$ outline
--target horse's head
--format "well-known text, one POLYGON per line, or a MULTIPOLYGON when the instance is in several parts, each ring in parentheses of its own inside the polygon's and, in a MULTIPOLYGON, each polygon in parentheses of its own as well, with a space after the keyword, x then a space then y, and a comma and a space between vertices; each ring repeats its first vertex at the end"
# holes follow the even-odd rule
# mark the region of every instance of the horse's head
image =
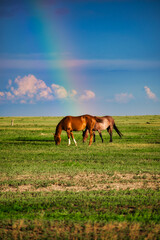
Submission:
POLYGON ((60 145, 61 139, 61 137, 57 135, 54 135, 55 144, 58 145, 60 145))

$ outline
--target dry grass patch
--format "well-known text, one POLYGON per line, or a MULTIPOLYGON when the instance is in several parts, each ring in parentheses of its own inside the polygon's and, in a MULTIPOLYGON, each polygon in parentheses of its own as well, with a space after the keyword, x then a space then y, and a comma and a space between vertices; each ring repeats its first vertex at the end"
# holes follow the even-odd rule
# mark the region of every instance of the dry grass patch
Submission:
POLYGON ((157 190, 160 186, 160 175, 158 174, 154 175, 150 174, 124 174, 116 173, 112 175, 105 174, 85 173, 79 173, 81 174, 72 175, 58 174, 47 176, 40 176, 20 175, 12 181, 20 181, 20 183, 15 186, 10 186, 7 183, 7 178, 5 184, 2 184, 0 188, 2 192, 11 191, 15 192, 16 190, 21 192, 26 191, 37 191, 35 192, 44 191, 48 192, 55 191, 76 191, 74 192, 83 191, 89 191, 110 190, 114 189, 119 190, 123 190, 130 189, 128 190, 139 189, 146 189, 148 188, 157 190), (37 185, 37 179, 41 184, 37 185), (23 181, 27 181, 26 185, 23 181))
POLYGON ((147 225, 143 225, 139 223, 130 223, 126 222, 116 223, 118 222, 112 223, 107 223, 103 224, 97 223, 87 223, 89 222, 83 224, 77 223, 54 222, 44 222, 39 220, 35 220, 31 222, 29 222, 22 220, 18 220, 14 222, 15 223, 10 222, 4 226, 0 226, 0 235, 1 239, 48 239, 106 239, 114 240, 129 239, 133 240, 138 239, 147 239, 145 240, 153 239, 157 239, 160 232, 160 225, 158 224, 147 225))

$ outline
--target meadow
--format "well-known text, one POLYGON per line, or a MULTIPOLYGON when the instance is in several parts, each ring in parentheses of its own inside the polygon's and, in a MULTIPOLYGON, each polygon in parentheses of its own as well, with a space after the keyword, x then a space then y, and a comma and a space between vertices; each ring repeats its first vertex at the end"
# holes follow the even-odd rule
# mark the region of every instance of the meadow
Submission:
POLYGON ((114 117, 117 127, 124 135, 121 140, 115 131, 113 133, 113 142, 109 144, 109 135, 106 130, 102 132, 104 144, 96 132, 96 142, 89 147, 89 140, 85 143, 82 142, 82 132, 73 132, 78 145, 77 148, 72 140, 69 148, 66 132, 62 132, 62 140, 60 146, 55 145, 53 136, 57 124, 62 117, 0 117, 0 239, 159 239, 160 227, 160 115, 155 116, 134 116, 114 117))

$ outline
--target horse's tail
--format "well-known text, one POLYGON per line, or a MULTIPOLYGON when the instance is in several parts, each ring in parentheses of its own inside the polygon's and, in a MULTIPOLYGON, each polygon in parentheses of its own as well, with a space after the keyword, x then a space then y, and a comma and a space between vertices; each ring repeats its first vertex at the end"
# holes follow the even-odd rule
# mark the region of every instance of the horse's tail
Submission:
POLYGON ((113 126, 113 127, 119 136, 122 137, 123 135, 119 130, 115 124, 115 122, 113 126))

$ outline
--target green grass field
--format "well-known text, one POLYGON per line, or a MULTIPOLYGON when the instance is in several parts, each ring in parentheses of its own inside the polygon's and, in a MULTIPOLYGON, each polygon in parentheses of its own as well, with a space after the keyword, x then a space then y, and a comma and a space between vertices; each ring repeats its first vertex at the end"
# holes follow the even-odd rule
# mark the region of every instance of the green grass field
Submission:
POLYGON ((93 143, 91 147, 88 146, 89 140, 83 144, 82 139, 82 132, 74 132, 75 138, 78 144, 77 148, 71 140, 71 146, 67 147, 68 141, 66 132, 62 132, 62 141, 60 146, 56 146, 53 140, 53 135, 56 125, 60 121, 61 117, 0 117, 0 124, 0 239, 159 239, 160 229, 160 137, 160 115, 156 116, 146 116, 114 117, 117 126, 124 136, 121 140, 116 132, 113 133, 113 142, 109 144, 109 136, 106 130, 103 132, 104 144, 96 132, 96 143, 93 143), (13 118, 14 125, 10 126, 13 118))

